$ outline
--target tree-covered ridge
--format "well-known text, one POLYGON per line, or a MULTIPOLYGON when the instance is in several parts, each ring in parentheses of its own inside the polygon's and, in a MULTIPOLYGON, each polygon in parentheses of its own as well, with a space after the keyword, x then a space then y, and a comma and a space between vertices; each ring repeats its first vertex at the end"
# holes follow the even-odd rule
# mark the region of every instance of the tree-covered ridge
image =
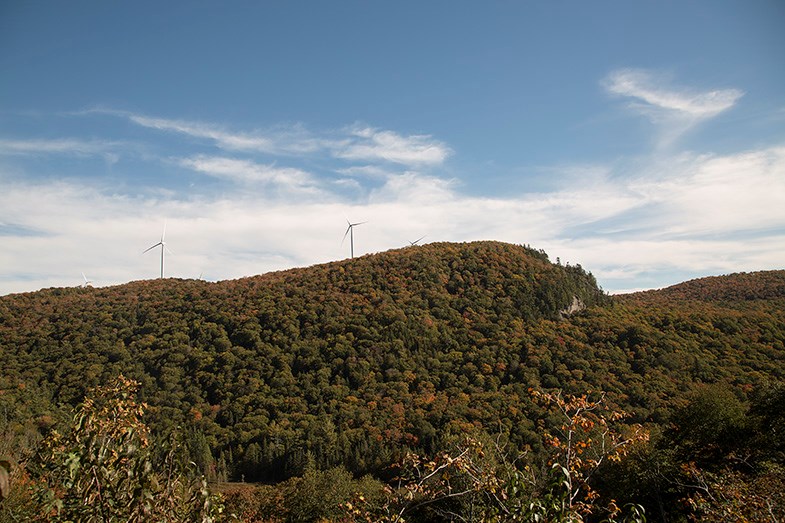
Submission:
MULTIPOLYGON (((486 376, 497 383, 509 364, 493 356, 500 344, 512 353, 528 322, 556 317, 577 298, 588 305, 604 299, 592 278, 579 268, 552 265, 540 251, 491 242, 458 245, 443 244, 412 248, 326 265, 213 284, 199 281, 158 280, 105 289, 53 289, 0 299, 0 329, 6 378, 38 388, 54 402, 77 403, 88 389, 121 372, 140 380, 151 404, 160 410, 162 419, 200 418, 218 448, 251 443, 279 430, 288 438, 300 439, 301 430, 291 428, 291 419, 303 417, 298 426, 318 425, 314 416, 334 416, 339 423, 359 423, 356 432, 368 437, 365 419, 372 413, 375 436, 395 434, 389 444, 434 438, 434 425, 418 418, 418 435, 404 429, 412 420, 389 423, 388 410, 413 403, 413 396, 438 392, 443 398, 452 387, 465 393, 484 391, 486 376)), ((454 413, 448 409, 432 421, 439 427, 454 413)), ((344 442, 344 455, 368 443, 344 442)))
MULTIPOLYGON (((0 298, 0 329, 2 343, 20 356, 7 370, 12 373, 16 362, 26 372, 38 372, 36 383, 51 380, 50 366, 64 376, 55 382, 67 389, 72 351, 86 351, 95 366, 86 373, 75 374, 73 384, 83 390, 96 384, 94 377, 106 367, 125 367, 131 359, 132 349, 165 346, 195 345, 221 349, 225 343, 241 347, 253 344, 254 332, 269 342, 322 338, 322 343, 341 342, 336 336, 370 338, 396 336, 388 327, 396 327, 411 338, 473 323, 502 323, 513 317, 528 319, 554 317, 576 297, 589 304, 601 298, 592 278, 579 269, 553 266, 537 251, 488 242, 461 246, 447 244, 408 249, 360 259, 218 283, 177 280, 155 280, 102 289, 52 289, 0 298), (24 360, 36 356, 44 368, 24 364, 24 360)), ((52 392, 66 401, 77 399, 62 394, 65 390, 52 392)))
POLYGON ((660 300, 691 300, 733 302, 756 300, 770 300, 780 298, 785 298, 785 269, 776 271, 764 271, 749 273, 739 273, 722 276, 714 276, 691 280, 659 290, 645 291, 622 296, 619 298, 636 301, 660 300))
POLYGON ((544 452, 543 429, 551 423, 548 412, 532 400, 530 389, 560 389, 577 397, 589 391, 607 391, 606 405, 630 413, 629 422, 666 424, 687 399, 686 393, 706 383, 724 383, 743 399, 768 381, 785 380, 785 310, 781 293, 760 294, 782 280, 782 273, 764 273, 726 277, 711 280, 711 299, 671 297, 668 290, 621 297, 606 297, 581 267, 550 263, 542 251, 490 241, 465 244, 431 244, 307 268, 218 283, 189 280, 156 280, 98 289, 54 289, 0 298, 0 411, 5 417, 3 441, 21 445, 62 417, 61 405, 76 405, 88 390, 123 374, 141 383, 141 399, 149 404, 150 425, 159 432, 178 426, 186 435, 193 459, 211 477, 277 480, 300 474, 309 467, 343 466, 354 473, 382 473, 409 450, 429 454, 443 448, 459 433, 502 434, 513 448, 544 452), (577 300, 588 308, 575 315, 563 314, 577 300), (753 295, 761 299, 736 301, 715 297, 753 295))

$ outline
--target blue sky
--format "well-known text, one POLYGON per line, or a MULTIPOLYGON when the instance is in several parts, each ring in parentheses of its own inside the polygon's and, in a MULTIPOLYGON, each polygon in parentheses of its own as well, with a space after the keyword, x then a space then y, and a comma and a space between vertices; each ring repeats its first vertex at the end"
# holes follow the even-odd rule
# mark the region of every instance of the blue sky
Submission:
POLYGON ((348 258, 350 245, 342 242, 347 220, 367 222, 355 230, 356 255, 402 247, 425 234, 423 242, 495 239, 544 249, 553 260, 582 264, 610 292, 666 286, 700 276, 783 268, 785 250, 785 3, 711 0, 686 2, 174 2, 3 2, 0 14, 0 294, 82 284, 84 275, 100 287, 159 275, 159 251, 141 253, 159 240, 166 223, 166 276, 220 280, 348 258))

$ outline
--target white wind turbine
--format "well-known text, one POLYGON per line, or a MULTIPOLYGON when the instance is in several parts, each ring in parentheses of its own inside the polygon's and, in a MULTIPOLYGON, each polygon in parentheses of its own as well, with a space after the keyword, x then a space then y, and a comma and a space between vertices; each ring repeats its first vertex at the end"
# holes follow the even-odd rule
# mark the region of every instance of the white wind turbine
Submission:
POLYGON ((342 240, 342 246, 348 234, 350 236, 351 254, 351 258, 355 257, 354 256, 353 247, 353 229, 357 226, 368 222, 362 222, 352 223, 347 219, 348 228, 347 228, 344 236, 342 240))
POLYGON ((419 242, 424 239, 427 235, 425 235, 421 237, 414 241, 409 241, 410 246, 414 246, 418 245, 419 242))
POLYGON ((91 287, 93 282, 91 281, 93 280, 88 280, 84 272, 82 272, 84 283, 80 286, 85 288, 87 287, 91 287))
POLYGON ((164 278, 164 262, 165 252, 173 253, 166 247, 165 237, 166 227, 166 223, 165 223, 160 241, 152 246, 145 250, 142 254, 146 253, 155 248, 159 246, 161 247, 161 267, 160 278, 164 278))

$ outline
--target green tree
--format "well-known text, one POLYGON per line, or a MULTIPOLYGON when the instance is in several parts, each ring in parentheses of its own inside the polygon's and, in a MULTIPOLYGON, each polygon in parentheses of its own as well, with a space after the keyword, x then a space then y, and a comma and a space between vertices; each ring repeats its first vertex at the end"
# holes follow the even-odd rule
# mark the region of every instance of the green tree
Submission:
POLYGON ((688 405, 676 413, 673 420, 676 427, 675 440, 682 455, 701 462, 717 461, 745 440, 741 438, 746 420, 746 407, 727 386, 715 384, 702 387, 694 393, 688 405))

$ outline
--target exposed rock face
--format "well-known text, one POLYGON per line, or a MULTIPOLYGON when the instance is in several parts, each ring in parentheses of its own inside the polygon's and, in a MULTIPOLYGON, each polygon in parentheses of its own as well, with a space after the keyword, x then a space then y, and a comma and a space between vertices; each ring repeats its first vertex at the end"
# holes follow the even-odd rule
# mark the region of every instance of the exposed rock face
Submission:
POLYGON ((560 317, 565 318, 570 316, 578 312, 583 311, 586 307, 582 300, 581 300, 575 295, 571 304, 566 308, 559 311, 560 317))
POLYGON ((10 460, 4 458, 0 458, 0 501, 7 497, 9 493, 10 489, 10 478, 11 464, 10 460))

